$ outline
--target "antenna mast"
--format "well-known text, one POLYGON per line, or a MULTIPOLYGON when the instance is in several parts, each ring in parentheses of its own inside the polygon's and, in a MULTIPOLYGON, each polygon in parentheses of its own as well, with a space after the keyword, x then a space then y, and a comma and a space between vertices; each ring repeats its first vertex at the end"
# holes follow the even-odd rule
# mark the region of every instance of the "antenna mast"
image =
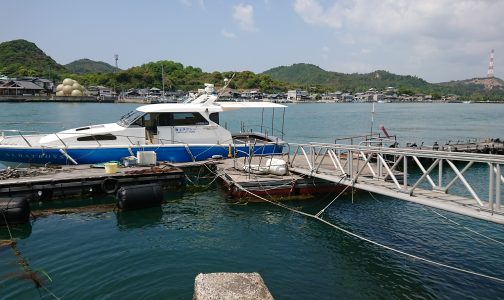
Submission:
POLYGON ((489 65, 488 68, 486 82, 486 87, 487 89, 491 89, 493 88, 494 70, 494 49, 492 49, 490 55, 489 65))
POLYGON ((119 58, 118 54, 114 54, 115 64, 116 69, 118 69, 118 56, 119 58))

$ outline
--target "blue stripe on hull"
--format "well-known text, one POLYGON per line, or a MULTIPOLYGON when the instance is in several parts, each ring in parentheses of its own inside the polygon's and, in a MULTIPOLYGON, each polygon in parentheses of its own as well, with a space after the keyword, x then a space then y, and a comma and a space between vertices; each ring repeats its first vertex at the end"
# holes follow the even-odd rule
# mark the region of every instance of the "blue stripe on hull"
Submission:
MULTIPOLYGON (((4 161, 37 164, 72 164, 69 160, 56 149, 29 149, 7 148, 0 148, 0 161, 4 161)), ((117 160, 130 155, 128 148, 107 148, 85 149, 68 149, 67 153, 80 164, 91 164, 117 160)), ((184 146, 168 147, 136 147, 131 149, 135 156, 138 151, 155 151, 157 156, 158 161, 183 162, 192 161, 192 158, 184 146)), ((213 146, 189 146, 191 153, 196 160, 205 160, 217 154, 227 158, 229 151, 228 146, 215 145, 213 146)), ((282 145, 265 145, 263 146, 256 146, 252 149, 254 154, 278 154, 282 152, 282 145)), ((233 147, 232 151, 239 157, 247 156, 250 150, 248 146, 233 147)))

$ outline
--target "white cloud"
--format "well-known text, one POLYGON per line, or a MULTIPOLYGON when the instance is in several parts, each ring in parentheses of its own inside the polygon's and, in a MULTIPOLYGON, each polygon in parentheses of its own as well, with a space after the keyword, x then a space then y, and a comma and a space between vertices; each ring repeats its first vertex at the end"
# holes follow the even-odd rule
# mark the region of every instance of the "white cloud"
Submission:
MULTIPOLYGON (((389 62, 389 66, 398 70, 417 67, 423 73, 432 73, 432 69, 438 69, 437 73, 448 72, 447 66, 443 67, 444 63, 448 64, 457 59, 465 64, 470 63, 476 64, 474 57, 487 57, 491 48, 504 49, 504 33, 501 16, 504 11, 504 1, 500 0, 293 0, 293 9, 305 23, 334 30, 336 34, 336 40, 357 53, 369 56, 380 53, 395 57, 396 61, 389 62), (472 57, 473 63, 467 60, 472 57)), ((477 71, 478 66, 472 68, 477 71)))
POLYGON ((408 0, 360 0, 334 1, 331 5, 324 7, 319 0, 294 0, 294 11, 307 23, 337 29, 359 29, 364 30, 385 36, 399 36, 409 35, 414 37, 420 35, 431 36, 435 38, 455 38, 461 35, 468 36, 477 39, 500 38, 504 37, 504 32, 500 23, 501 15, 504 10, 504 1, 488 0, 424 0, 420 1, 408 0))
POLYGON ((226 31, 228 30, 223 29, 221 32, 222 35, 227 38, 232 39, 237 38, 236 34, 232 32, 226 31))
MULTIPOLYGON (((192 7, 193 3, 193 1, 191 0, 178 0, 181 4, 188 7, 192 7)), ((205 5, 204 0, 195 0, 195 1, 201 9, 205 9, 205 5)))
POLYGON ((252 5, 248 4, 238 4, 233 7, 233 16, 232 14, 233 19, 237 22, 241 29, 245 30, 246 31, 253 32, 258 30, 255 25, 254 18, 254 9, 252 5))
POLYGON ((306 23, 336 28, 341 28, 342 18, 339 11, 339 6, 336 2, 333 6, 326 10, 319 2, 318 0, 296 0, 294 4, 294 8, 297 13, 301 16, 306 23))

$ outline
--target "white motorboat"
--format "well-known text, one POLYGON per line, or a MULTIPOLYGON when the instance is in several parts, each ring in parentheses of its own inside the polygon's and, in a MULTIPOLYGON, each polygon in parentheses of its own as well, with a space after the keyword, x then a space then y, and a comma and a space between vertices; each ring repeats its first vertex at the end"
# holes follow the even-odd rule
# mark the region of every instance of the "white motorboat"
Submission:
POLYGON ((218 96, 214 91, 213 85, 206 84, 205 92, 198 97, 185 103, 154 104, 141 106, 124 116, 115 123, 102 124, 80 127, 49 134, 26 134, 20 131, 3 131, 0 140, 0 161, 19 163, 42 164, 91 164, 117 160, 130 156, 135 156, 138 151, 155 151, 158 161, 181 162, 204 160, 215 156, 230 157, 281 153, 284 143, 281 139, 262 132, 245 131, 233 134, 219 124, 219 113, 248 108, 283 108, 287 106, 266 102, 217 102, 218 96))

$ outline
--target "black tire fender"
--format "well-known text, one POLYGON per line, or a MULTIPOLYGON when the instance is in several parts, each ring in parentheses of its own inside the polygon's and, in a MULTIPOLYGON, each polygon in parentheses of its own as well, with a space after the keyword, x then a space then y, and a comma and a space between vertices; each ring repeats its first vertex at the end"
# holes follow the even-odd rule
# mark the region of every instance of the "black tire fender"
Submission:
POLYGON ((116 192, 118 190, 119 186, 119 182, 116 178, 108 177, 102 181, 101 186, 102 191, 106 193, 107 194, 112 194, 116 192))

